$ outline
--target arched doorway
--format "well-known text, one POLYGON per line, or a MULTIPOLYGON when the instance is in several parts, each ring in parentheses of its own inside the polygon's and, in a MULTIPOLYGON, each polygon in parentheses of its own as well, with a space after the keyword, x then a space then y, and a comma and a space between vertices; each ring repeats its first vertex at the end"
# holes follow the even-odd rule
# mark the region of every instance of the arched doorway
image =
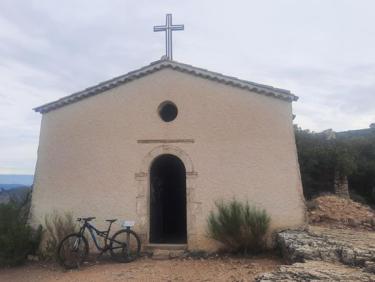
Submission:
POLYGON ((186 221, 186 171, 183 162, 176 156, 169 154, 165 154, 156 158, 153 162, 150 169, 150 243, 159 243, 182 244, 186 243, 187 238, 186 221))

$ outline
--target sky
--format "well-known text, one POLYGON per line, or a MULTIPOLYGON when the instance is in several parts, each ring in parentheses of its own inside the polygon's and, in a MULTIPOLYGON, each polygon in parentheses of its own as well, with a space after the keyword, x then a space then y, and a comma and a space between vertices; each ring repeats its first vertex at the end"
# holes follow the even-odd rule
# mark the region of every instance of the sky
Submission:
POLYGON ((175 60, 232 76, 289 90, 300 98, 293 106, 296 123, 303 128, 318 131, 330 128, 336 131, 365 128, 375 121, 375 1, 353 0, 322 0, 202 1, 156 1, 66 0, 62 1, 2 0, 0 4, 0 174, 33 174, 36 162, 41 115, 32 111, 33 108, 106 80, 144 66, 165 54, 164 33, 153 33, 153 26, 165 24, 165 13, 173 13, 173 24, 185 24, 185 30, 173 33, 173 55, 175 60))

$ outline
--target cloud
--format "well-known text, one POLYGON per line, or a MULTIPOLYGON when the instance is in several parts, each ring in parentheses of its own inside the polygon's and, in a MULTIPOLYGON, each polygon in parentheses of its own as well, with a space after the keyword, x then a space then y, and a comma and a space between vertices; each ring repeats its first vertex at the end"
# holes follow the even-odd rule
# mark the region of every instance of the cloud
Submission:
POLYGON ((0 172, 33 173, 36 159, 40 121, 40 115, 31 111, 34 107, 83 89, 102 81, 138 68, 160 58, 164 51, 164 34, 151 32, 153 25, 163 24, 166 12, 172 12, 175 24, 185 24, 185 31, 174 33, 174 56, 176 60, 233 76, 290 90, 301 98, 293 107, 297 117, 295 121, 301 126, 317 131, 329 128, 336 130, 363 128, 375 121, 374 103, 375 91, 375 20, 373 16, 375 5, 374 1, 362 1, 360 6, 357 1, 298 1, 294 0, 276 1, 144 1, 101 1, 97 0, 75 1, 16 1, 4 0, 0 4, 0 172))

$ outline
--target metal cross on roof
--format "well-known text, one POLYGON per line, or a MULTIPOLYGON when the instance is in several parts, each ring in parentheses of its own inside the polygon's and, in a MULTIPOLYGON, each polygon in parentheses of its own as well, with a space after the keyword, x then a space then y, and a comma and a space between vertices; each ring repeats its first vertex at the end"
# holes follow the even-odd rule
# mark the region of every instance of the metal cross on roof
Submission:
POLYGON ((166 57, 171 60, 173 59, 172 54, 172 31, 183 30, 184 30, 184 25, 172 25, 172 14, 167 14, 166 17, 166 25, 162 26, 154 26, 154 32, 165 31, 166 35, 166 57))

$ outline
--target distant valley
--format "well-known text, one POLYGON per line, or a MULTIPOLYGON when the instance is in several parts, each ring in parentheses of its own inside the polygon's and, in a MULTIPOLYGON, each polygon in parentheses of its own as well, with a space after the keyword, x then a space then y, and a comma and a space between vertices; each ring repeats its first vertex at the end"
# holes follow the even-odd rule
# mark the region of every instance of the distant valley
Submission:
POLYGON ((31 189, 31 186, 33 182, 33 175, 9 175, 11 174, 3 175, 0 174, 0 204, 7 203, 11 200, 18 201, 22 200, 31 189))

